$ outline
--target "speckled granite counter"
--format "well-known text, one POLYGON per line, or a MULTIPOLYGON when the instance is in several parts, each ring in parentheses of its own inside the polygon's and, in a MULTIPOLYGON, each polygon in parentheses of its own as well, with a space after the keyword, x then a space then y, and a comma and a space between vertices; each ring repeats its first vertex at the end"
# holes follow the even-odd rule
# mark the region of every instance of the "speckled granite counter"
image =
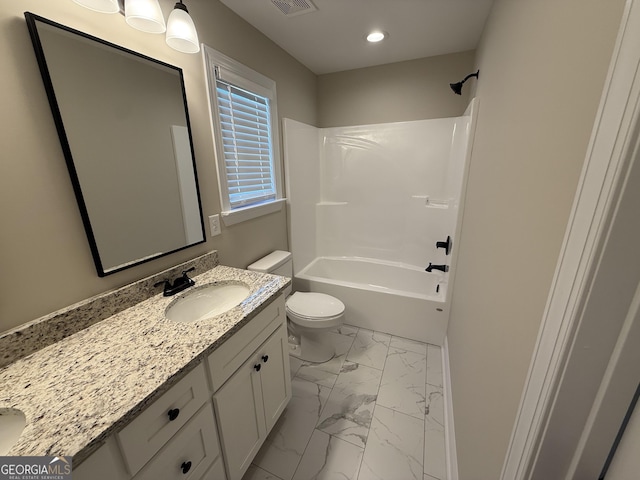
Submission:
POLYGON ((27 416, 27 425, 19 441, 7 455, 72 455, 75 466, 83 461, 112 434, 120 430, 147 406, 172 386, 273 300, 290 282, 288 278, 219 266, 195 277, 197 285, 173 297, 154 296, 11 364, 0 370, 0 408, 17 408, 27 416), (165 319, 164 310, 174 299, 194 289, 214 281, 243 281, 251 287, 249 297, 238 306, 212 319, 191 323, 176 323, 165 319))

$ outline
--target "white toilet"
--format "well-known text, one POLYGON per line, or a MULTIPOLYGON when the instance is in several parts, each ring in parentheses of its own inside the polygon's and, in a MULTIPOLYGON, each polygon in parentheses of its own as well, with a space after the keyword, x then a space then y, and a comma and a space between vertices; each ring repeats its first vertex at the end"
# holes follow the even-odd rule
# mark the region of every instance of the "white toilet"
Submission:
MULTIPOLYGON (((286 312, 289 322, 290 332, 299 338, 299 344, 290 349, 290 354, 308 362, 321 363, 329 360, 335 355, 335 349, 330 340, 327 332, 342 325, 344 317, 345 306, 341 300, 326 294, 309 292, 296 292, 286 298, 286 312)), ((275 251, 248 266, 248 270, 292 277, 293 273, 291 252, 275 251)), ((290 286, 284 294, 288 295, 292 292, 290 286)))

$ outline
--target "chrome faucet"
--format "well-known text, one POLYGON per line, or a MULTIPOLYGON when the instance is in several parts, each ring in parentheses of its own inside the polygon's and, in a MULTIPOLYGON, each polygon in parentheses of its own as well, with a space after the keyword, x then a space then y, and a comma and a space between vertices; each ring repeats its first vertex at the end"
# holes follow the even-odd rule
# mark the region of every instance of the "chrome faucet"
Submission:
POLYGON ((174 280, 173 284, 168 280, 160 281, 153 286, 156 287, 163 285, 164 286, 163 295, 166 296, 171 296, 176 294, 182 291, 191 286, 195 285, 195 281, 188 276, 188 272, 194 271, 196 267, 193 267, 181 272, 181 276, 174 280))
POLYGON ((428 266, 425 270, 427 272, 431 272, 434 270, 439 270, 445 273, 449 271, 449 266, 447 265, 434 265, 430 262, 428 266))

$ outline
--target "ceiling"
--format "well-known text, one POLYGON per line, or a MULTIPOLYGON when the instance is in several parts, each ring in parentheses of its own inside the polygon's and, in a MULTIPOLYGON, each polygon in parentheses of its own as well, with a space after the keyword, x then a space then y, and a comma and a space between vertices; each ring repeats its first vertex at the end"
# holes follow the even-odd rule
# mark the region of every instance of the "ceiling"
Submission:
POLYGON ((220 0, 227 6, 316 74, 323 74, 475 49, 494 0, 220 0), (378 43, 370 43, 365 40, 366 34, 375 29, 388 33, 388 38, 378 43))

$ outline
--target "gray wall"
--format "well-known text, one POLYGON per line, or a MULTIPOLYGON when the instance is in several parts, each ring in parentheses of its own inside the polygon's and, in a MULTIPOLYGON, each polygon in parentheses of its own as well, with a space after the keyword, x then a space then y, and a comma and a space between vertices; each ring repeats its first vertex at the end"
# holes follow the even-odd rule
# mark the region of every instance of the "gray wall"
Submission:
MULTIPOLYGON (((218 249, 222 263, 243 267, 271 249, 287 249, 286 215, 284 211, 224 229, 222 235, 208 239, 207 243, 104 278, 98 278, 92 259, 23 15, 25 10, 183 68, 204 212, 205 217, 221 211, 206 93, 206 81, 201 56, 182 54, 167 47, 163 37, 137 31, 128 26, 121 15, 106 15, 92 12, 68 0, 0 2, 0 58, 2 65, 0 87, 0 144, 3 150, 0 183, 0 331, 1 332, 91 296, 132 282, 213 249, 218 249)), ((316 76, 216 0, 190 0, 189 8, 196 24, 201 41, 277 81, 279 115, 311 124, 316 124, 316 76)), ((175 0, 160 0, 166 18, 173 7, 175 0)))
POLYGON ((560 249, 605 79, 624 4, 624 0, 496 0, 477 51, 479 112, 471 161, 453 300, 448 335, 458 460, 461 480, 499 478, 560 249))
MULTIPOLYGON (((449 336, 460 479, 498 479, 592 126, 622 10, 623 0, 497 0, 477 52, 479 116, 472 158, 449 336)), ((223 263, 240 266, 275 248, 287 248, 285 211, 228 228, 205 244, 103 279, 97 278, 22 14, 28 10, 184 68, 205 215, 220 212, 212 141, 201 58, 170 51, 162 38, 130 29, 120 16, 97 15, 67 0, 0 2, 0 55, 3 65, 0 94, 3 111, 0 134, 3 151, 3 174, 0 178, 0 293, 0 332, 87 297, 114 288, 217 247, 223 263)), ((447 84, 475 70, 473 52, 413 61, 316 77, 216 0, 191 0, 189 6, 203 42, 277 81, 280 115, 322 127, 461 115, 468 102, 475 79, 462 97, 453 96, 447 84)), ((174 0, 160 0, 166 17, 174 0)))
POLYGON ((474 51, 465 52, 420 59, 323 75, 318 77, 318 126, 325 127, 356 125, 450 117, 462 115, 470 99, 468 86, 473 80, 466 84, 461 96, 455 95, 448 85, 461 80, 474 69, 474 51))

